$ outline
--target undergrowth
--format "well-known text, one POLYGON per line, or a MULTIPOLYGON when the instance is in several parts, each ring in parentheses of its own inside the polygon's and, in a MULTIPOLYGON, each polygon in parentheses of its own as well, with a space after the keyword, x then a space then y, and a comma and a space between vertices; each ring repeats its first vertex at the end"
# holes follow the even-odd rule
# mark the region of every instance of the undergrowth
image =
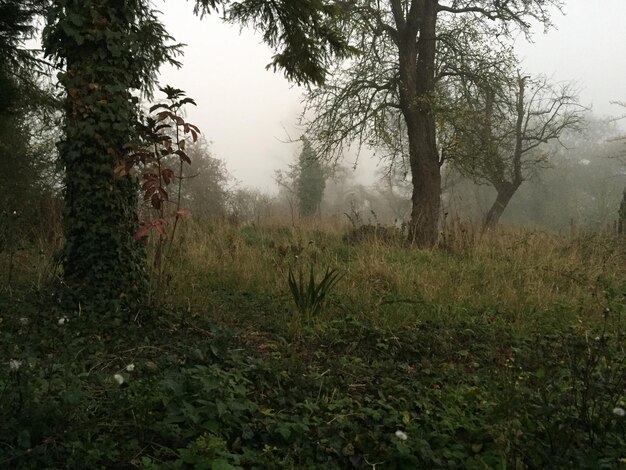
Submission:
POLYGON ((546 468, 620 468, 626 457, 626 360, 623 249, 604 239, 561 239, 539 233, 508 233, 460 247, 447 238, 447 246, 426 252, 374 240, 355 245, 344 242, 340 231, 281 227, 189 226, 168 274, 169 285, 157 310, 149 310, 126 320, 87 317, 79 312, 63 312, 39 279, 51 264, 23 249, 12 256, 12 286, 0 291, 0 468, 294 468, 393 468, 523 469, 546 468), (310 267, 344 273, 313 316, 300 316, 287 282, 289 270, 310 267))

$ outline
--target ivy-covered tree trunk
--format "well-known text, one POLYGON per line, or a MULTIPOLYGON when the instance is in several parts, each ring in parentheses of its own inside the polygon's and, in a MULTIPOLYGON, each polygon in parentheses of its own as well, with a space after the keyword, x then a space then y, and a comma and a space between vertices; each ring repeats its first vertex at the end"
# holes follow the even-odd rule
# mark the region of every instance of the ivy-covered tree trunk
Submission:
POLYGON ((131 96, 133 74, 129 73, 128 32, 134 15, 128 2, 104 0, 69 0, 58 2, 49 19, 48 47, 56 47, 56 54, 65 60, 66 72, 58 76, 66 92, 65 107, 64 139, 59 143, 59 156, 65 168, 65 194, 63 271, 64 297, 69 306, 87 311, 114 313, 122 309, 135 307, 145 299, 148 287, 144 249, 133 236, 138 228, 137 208, 138 186, 133 176, 117 176, 114 170, 125 160, 132 135, 137 100, 131 96))

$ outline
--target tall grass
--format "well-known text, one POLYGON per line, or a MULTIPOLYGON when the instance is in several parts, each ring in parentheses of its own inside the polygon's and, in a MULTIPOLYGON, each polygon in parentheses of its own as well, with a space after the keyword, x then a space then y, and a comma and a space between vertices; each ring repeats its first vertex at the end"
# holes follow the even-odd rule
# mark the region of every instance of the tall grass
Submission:
MULTIPOLYGON (((606 292, 626 287, 625 249, 616 239, 604 236, 565 237, 542 232, 511 228, 491 233, 480 233, 472 227, 454 227, 443 234, 441 245, 435 249, 425 250, 374 240, 351 244, 343 239, 349 228, 345 226, 319 224, 287 225, 274 223, 237 227, 226 224, 191 221, 184 228, 175 260, 171 265, 172 302, 202 310, 214 304, 222 292, 241 294, 240 303, 246 298, 267 299, 276 316, 272 319, 265 306, 264 321, 280 324, 293 308, 287 281, 289 269, 306 269, 313 264, 318 271, 337 269, 346 274, 333 291, 331 307, 325 310, 328 319, 347 314, 369 319, 379 326, 393 329, 404 328, 426 321, 448 322, 478 316, 519 331, 575 322, 595 322, 610 301, 606 292)), ((248 321, 234 299, 230 307, 232 314, 221 310, 220 318, 238 323, 248 321)))
MULTIPOLYGON (((238 226, 223 222, 189 220, 183 226, 167 264, 167 288, 163 294, 166 304, 175 309, 213 317, 217 320, 240 325, 260 324, 281 329, 296 310, 288 284, 289 269, 296 272, 314 267, 316 272, 336 269, 345 274, 333 289, 327 306, 321 314, 321 321, 351 316, 369 320, 376 326, 393 330, 411 327, 422 322, 452 323, 477 317, 520 333, 578 322, 593 324, 601 319, 601 313, 626 287, 626 244, 614 237, 603 235, 564 236, 519 228, 503 228, 493 233, 483 233, 474 226, 459 224, 448 225, 437 248, 424 250, 406 246, 402 241, 369 240, 353 244, 346 235, 352 228, 336 220, 303 222, 295 225, 285 221, 267 221, 261 224, 238 226)), ((18 250, 0 252, 0 286, 4 289, 18 287, 42 289, 58 271, 52 257, 59 244, 51 246, 42 239, 30 244, 22 244, 18 250), (9 271, 12 285, 8 286, 9 271)))

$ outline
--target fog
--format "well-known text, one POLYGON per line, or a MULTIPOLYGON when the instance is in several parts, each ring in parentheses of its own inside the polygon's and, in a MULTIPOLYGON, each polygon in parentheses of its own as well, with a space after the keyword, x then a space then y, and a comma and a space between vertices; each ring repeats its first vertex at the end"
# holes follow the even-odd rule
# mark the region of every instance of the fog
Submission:
MULTIPOLYGON (((212 145, 213 156, 224 160, 229 170, 243 185, 273 192, 275 170, 284 168, 293 161, 298 151, 298 145, 286 143, 289 139, 298 138, 301 132, 296 125, 302 109, 301 97, 304 90, 290 84, 282 75, 265 69, 273 53, 253 31, 224 23, 217 14, 200 20, 192 14, 193 3, 166 2, 156 4, 163 12, 168 30, 177 41, 186 44, 182 69, 163 68, 161 82, 184 90, 198 102, 198 108, 189 110, 190 120, 199 126, 212 145)), ((518 36, 516 46, 526 71, 535 74, 542 73, 558 81, 574 81, 580 89, 580 103, 591 107, 597 116, 616 116, 621 110, 610 101, 626 99, 623 83, 626 76, 626 62, 620 58, 619 48, 626 43, 626 28, 622 25, 626 14, 626 3, 622 0, 569 0, 564 3, 564 16, 555 10, 552 17, 554 26, 544 34, 543 27, 534 28, 533 44, 518 36)), ((378 162, 366 153, 359 161, 355 174, 358 180, 368 184, 374 181, 378 162)), ((346 165, 354 164, 354 155, 345 158, 346 165)))

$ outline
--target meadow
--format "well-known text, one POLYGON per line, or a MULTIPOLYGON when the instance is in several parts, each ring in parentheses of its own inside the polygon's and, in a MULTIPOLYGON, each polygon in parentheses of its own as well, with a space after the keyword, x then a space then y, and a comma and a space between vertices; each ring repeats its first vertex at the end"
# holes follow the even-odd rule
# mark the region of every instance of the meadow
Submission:
POLYGON ((287 223, 276 221, 242 225, 188 220, 177 237, 149 305, 131 317, 93 318, 78 312, 63 312, 56 305, 54 243, 37 239, 0 253, 0 456, 1 468, 303 468, 450 469, 626 468, 626 244, 612 235, 563 235, 513 228, 482 234, 469 225, 453 224, 445 228, 438 247, 427 251, 407 246, 402 235, 383 228, 366 230, 334 221, 287 223))

